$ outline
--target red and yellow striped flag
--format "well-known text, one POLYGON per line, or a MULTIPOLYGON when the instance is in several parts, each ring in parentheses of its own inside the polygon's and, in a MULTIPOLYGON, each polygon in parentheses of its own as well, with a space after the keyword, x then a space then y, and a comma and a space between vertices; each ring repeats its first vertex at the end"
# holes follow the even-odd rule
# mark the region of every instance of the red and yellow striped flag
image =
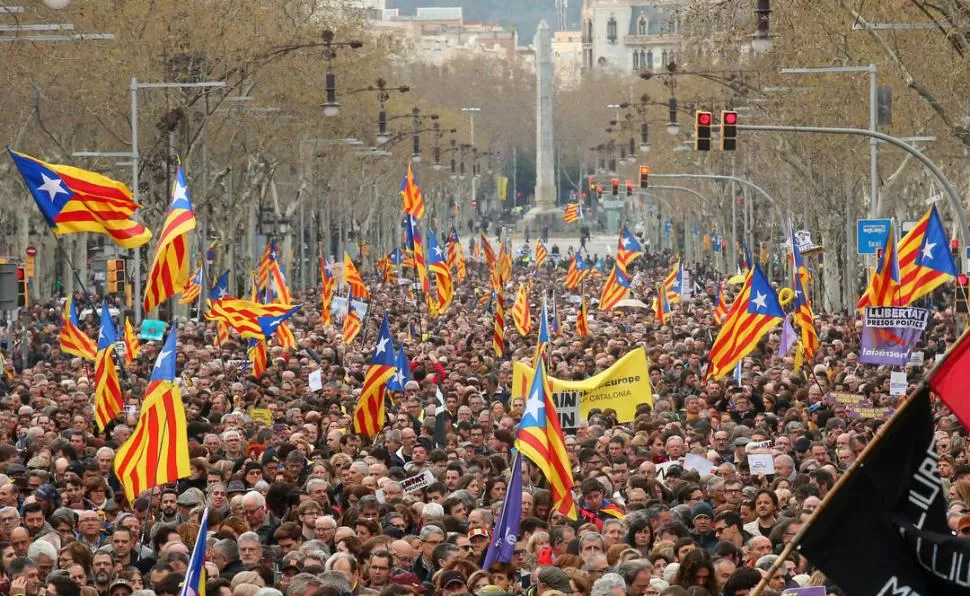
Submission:
POLYGON ((457 231, 456 227, 452 226, 448 244, 448 267, 455 272, 455 281, 460 284, 465 278, 467 274, 465 258, 457 231))
POLYGON ((409 162, 406 174, 402 180, 400 192, 403 200, 403 211, 407 214, 419 219, 423 218, 425 210, 425 205, 421 191, 414 178, 412 164, 409 162))
POLYGON ((77 316, 76 307, 72 297, 68 295, 62 313, 62 327, 59 334, 60 350, 65 353, 80 357, 93 362, 96 358, 97 348, 97 343, 88 336, 81 330, 77 316))
POLYGON ((228 341, 229 337, 229 328, 227 324, 222 321, 217 321, 217 331, 215 341, 215 346, 220 347, 228 341))
POLYGON ((348 297, 348 312, 344 319, 342 329, 342 342, 348 345, 352 343, 362 329, 362 322, 360 316, 354 308, 350 299, 348 297))
POLYGON ((156 362, 142 405, 138 422, 131 436, 119 449, 114 461, 114 469, 130 504, 142 493, 156 486, 167 484, 189 476, 191 472, 189 454, 187 422, 179 387, 175 382, 176 330, 173 326, 156 362))
POLYGON ((189 274, 188 233, 196 228, 196 220, 187 187, 183 168, 180 164, 176 173, 172 199, 156 248, 152 264, 147 277, 143 305, 145 313, 151 312, 160 304, 185 289, 189 274))
POLYGON ((192 304, 198 299, 201 293, 201 288, 203 281, 203 269, 201 265, 194 275, 189 278, 182 290, 179 302, 181 304, 192 304))
POLYGON ((277 252, 275 240, 270 240, 265 246, 257 266, 256 281, 255 287, 258 291, 262 291, 265 287, 269 280, 270 270, 270 263, 276 261, 277 256, 277 252))
POLYGON ((581 307, 577 316, 576 327, 577 335, 581 338, 585 337, 589 335, 588 318, 586 296, 585 298, 585 292, 582 296, 581 307))
POLYGON ((247 355, 251 365, 251 375, 258 380, 263 374, 267 366, 268 359, 266 343, 264 341, 250 340, 247 355))
POLYGON ((500 358, 504 357, 505 353, 504 326, 504 300, 500 294, 496 294, 496 305, 493 330, 492 339, 492 345, 495 355, 500 358))
POLYGON ((548 252, 541 240, 537 238, 535 248, 535 254, 534 259, 536 268, 541 267, 543 263, 547 260, 548 256, 548 252))
POLYGON ((484 254, 487 267, 491 270, 495 267, 496 261, 496 255, 484 232, 481 232, 479 243, 484 254))
POLYGON ((141 348, 140 343, 130 320, 126 319, 125 324, 124 338, 126 367, 130 367, 133 361, 138 357, 141 348))
POLYGON ((344 260, 344 280, 350 287, 350 293, 352 298, 370 299, 370 295, 360 274, 349 255, 345 251, 344 260))
POLYGON ((321 324, 328 325, 332 324, 332 302, 335 284, 335 279, 331 267, 322 253, 320 259, 320 265, 322 285, 321 324))
POLYGON ((520 284, 515 301, 511 309, 511 313, 515 327, 521 336, 525 337, 532 331, 531 317, 528 299, 528 290, 525 284, 520 284))
POLYGON ((354 421, 354 431, 358 434, 368 437, 375 437, 384 426, 386 416, 385 401, 385 392, 388 381, 396 374, 396 361, 394 345, 390 333, 388 317, 385 313, 375 347, 371 362, 366 371, 363 385, 359 399, 353 415, 354 421))
POLYGON ((102 305, 101 324, 95 361, 95 417, 98 428, 103 431, 111 420, 121 412, 123 405, 123 396, 120 386, 115 360, 114 350, 117 339, 117 334, 106 302, 102 305))

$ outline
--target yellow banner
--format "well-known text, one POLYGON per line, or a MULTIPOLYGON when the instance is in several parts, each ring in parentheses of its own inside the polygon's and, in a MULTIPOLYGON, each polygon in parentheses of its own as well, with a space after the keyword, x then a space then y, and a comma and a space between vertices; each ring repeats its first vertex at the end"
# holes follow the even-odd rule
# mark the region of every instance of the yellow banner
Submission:
MULTIPOLYGON (((634 420, 637 406, 644 403, 653 405, 652 391, 648 377, 648 362, 644 348, 638 348, 625 355, 607 370, 582 381, 571 381, 548 377, 562 428, 567 429, 577 428, 580 420, 586 420, 590 410, 594 408, 602 410, 610 408, 616 411, 618 421, 624 423, 634 420)), ((526 398, 533 378, 533 369, 517 361, 514 365, 512 396, 526 398)))
POLYGON ((498 176, 496 179, 496 191, 498 200, 503 201, 507 199, 508 182, 508 178, 504 176, 498 176))

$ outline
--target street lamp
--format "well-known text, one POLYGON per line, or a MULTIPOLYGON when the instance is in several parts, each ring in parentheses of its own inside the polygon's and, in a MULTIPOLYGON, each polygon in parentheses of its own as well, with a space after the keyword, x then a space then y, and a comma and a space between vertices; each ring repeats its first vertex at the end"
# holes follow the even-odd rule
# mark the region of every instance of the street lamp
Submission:
POLYGON ((345 42, 334 42, 334 32, 328 29, 322 33, 324 45, 323 56, 327 60, 326 87, 326 101, 323 105, 323 112, 325 116, 329 118, 338 116, 340 113, 340 105, 336 100, 336 77, 332 70, 332 62, 337 56, 336 47, 347 47, 353 49, 357 49, 363 47, 363 42, 359 40, 352 40, 345 42))
POLYGON ((754 11, 757 19, 757 30, 751 37, 751 45, 752 51, 756 54, 763 54, 771 50, 772 44, 772 39, 770 33, 770 17, 771 11, 770 4, 770 0, 757 0, 754 11))
POLYGON ((377 145, 382 145, 390 140, 391 135, 388 134, 387 127, 388 118, 386 112, 386 103, 390 98, 392 92, 406 93, 410 91, 410 87, 405 85, 396 86, 396 87, 389 86, 385 80, 381 78, 376 81, 376 85, 372 85, 365 88, 355 90, 348 93, 348 95, 352 94, 377 91, 377 97, 380 107, 378 117, 378 129, 376 139, 377 145))

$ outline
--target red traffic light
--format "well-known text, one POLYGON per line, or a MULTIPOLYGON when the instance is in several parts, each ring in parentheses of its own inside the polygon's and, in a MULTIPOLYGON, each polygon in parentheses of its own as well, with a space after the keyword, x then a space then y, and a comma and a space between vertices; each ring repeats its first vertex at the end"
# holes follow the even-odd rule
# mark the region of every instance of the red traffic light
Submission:
POLYGON ((737 113, 733 112, 724 112, 724 124, 733 125, 737 124, 737 113))
POLYGON ((958 248, 959 248, 959 241, 955 239, 954 239, 950 241, 950 248, 954 250, 958 248))
POLYGON ((712 114, 708 112, 699 112, 697 116, 697 120, 699 124, 704 125, 710 125, 712 121, 712 114))
POLYGON ((968 282, 968 278, 966 275, 962 274, 957 276, 957 282, 959 286, 966 286, 968 282))
POLYGON ((17 267, 16 270, 16 275, 17 281, 23 281, 25 278, 25 268, 23 267, 17 267))

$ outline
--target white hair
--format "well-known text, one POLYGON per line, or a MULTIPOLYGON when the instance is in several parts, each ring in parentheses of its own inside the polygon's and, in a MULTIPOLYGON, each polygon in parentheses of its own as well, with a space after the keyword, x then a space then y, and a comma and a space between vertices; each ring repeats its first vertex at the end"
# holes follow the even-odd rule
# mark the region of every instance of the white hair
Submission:
POLYGON ((261 508, 265 506, 265 498, 262 494, 255 490, 251 490, 243 495, 243 504, 252 503, 261 508))
POLYGON ((616 588, 625 593, 626 591, 626 584, 622 577, 616 573, 606 573, 594 582, 591 591, 590 596, 612 596, 616 588))
POLYGON ((36 561, 39 556, 43 555, 54 561, 57 559, 57 550, 50 542, 39 540, 37 540, 30 545, 27 555, 32 560, 36 561))
POLYGON ((443 518, 445 514, 442 505, 435 503, 428 503, 423 506, 421 517, 439 518, 443 518))

